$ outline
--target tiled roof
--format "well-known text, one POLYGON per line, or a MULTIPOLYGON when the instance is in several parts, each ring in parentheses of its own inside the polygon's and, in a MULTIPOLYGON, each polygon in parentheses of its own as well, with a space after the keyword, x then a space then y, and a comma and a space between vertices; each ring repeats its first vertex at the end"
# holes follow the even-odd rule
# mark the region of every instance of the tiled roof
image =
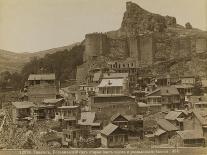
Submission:
POLYGON ((141 115, 135 115, 137 116, 131 115, 123 115, 119 113, 114 114, 111 118, 111 121, 114 121, 117 117, 121 116, 127 120, 125 121, 136 121, 143 120, 143 116, 141 115))
POLYGON ((193 88, 195 86, 188 84, 182 84, 178 85, 173 85, 177 88, 183 88, 181 89, 193 88))
POLYGON ((202 125, 205 126, 207 125, 207 111, 206 110, 202 110, 194 109, 193 112, 194 114, 202 125))
POLYGON ((143 116, 141 115, 135 115, 137 116, 131 115, 124 115, 125 119, 126 117, 128 121, 138 121, 143 120, 143 116))
POLYGON ((58 109, 71 109, 78 108, 78 106, 60 106, 62 107, 58 107, 58 109))
POLYGON ((159 95, 162 96, 175 95, 179 95, 179 93, 176 87, 172 86, 167 86, 165 87, 161 87, 152 92, 146 95, 149 96, 154 96, 152 95, 157 92, 160 94, 158 95, 156 93, 156 96, 159 96, 159 95))
POLYGON ((163 130, 168 131, 174 131, 178 130, 177 127, 176 127, 168 121, 165 119, 159 119, 157 122, 158 124, 163 130))
POLYGON ((35 107, 35 103, 34 105, 32 102, 24 101, 22 102, 12 102, 12 105, 19 109, 24 109, 28 108, 35 107))
POLYGON ((195 130, 185 130, 183 131, 176 131, 179 136, 183 139, 203 139, 204 137, 203 138, 202 134, 195 130))
POLYGON ((78 124, 83 125, 100 126, 100 123, 94 122, 95 120, 95 112, 81 112, 81 118, 82 119, 78 120, 78 124))
POLYGON ((114 121, 117 117, 122 116, 126 119, 124 116, 119 113, 117 113, 113 115, 112 114, 111 121, 114 121))
POLYGON ((170 111, 165 117, 165 119, 170 120, 175 120, 183 113, 180 111, 170 111))
POLYGON ((55 80, 55 74, 30 74, 28 80, 55 80))
POLYGON ((43 101, 44 103, 53 104, 63 100, 63 98, 58 98, 60 99, 44 99, 43 101))
POLYGON ((162 87, 161 90, 161 95, 179 95, 179 93, 176 87, 172 86, 168 86, 170 87, 162 87))
POLYGON ((128 73, 104 73, 103 76, 103 78, 127 78, 128 77, 128 73))
POLYGON ((101 83, 97 86, 100 87, 107 87, 118 86, 122 87, 124 82, 124 79, 102 79, 101 83))
POLYGON ((163 134, 164 133, 166 133, 166 131, 161 129, 157 129, 154 134, 155 136, 159 136, 163 134))
POLYGON ((111 123, 109 124, 105 127, 103 128, 105 129, 101 130, 101 133, 107 136, 114 132, 118 127, 118 126, 111 123))

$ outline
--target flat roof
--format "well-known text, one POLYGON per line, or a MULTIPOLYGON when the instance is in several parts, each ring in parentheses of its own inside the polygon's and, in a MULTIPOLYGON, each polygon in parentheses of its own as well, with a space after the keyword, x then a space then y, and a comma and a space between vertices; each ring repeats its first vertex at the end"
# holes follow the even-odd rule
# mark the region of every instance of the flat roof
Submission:
POLYGON ((30 74, 28 79, 29 81, 32 80, 55 80, 55 74, 53 73, 49 74, 30 74))
POLYGON ((37 105, 33 104, 33 102, 24 101, 22 102, 12 102, 12 105, 19 109, 24 109, 34 107, 37 105))
POLYGON ((78 106, 60 106, 62 107, 58 107, 58 109, 69 109, 78 108, 78 106))
POLYGON ((99 87, 122 87, 124 82, 124 79, 122 78, 120 79, 102 79, 101 83, 97 86, 99 87))
POLYGON ((58 102, 64 99, 62 98, 58 98, 60 99, 44 99, 43 101, 44 103, 53 104, 58 102))

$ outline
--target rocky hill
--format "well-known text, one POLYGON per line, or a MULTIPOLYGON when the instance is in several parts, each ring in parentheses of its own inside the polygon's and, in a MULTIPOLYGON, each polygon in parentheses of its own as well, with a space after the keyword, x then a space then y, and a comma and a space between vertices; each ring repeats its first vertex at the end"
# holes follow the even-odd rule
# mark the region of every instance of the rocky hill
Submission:
POLYGON ((75 46, 75 45, 79 45, 81 43, 75 43, 70 45, 57 48, 54 48, 47 50, 31 53, 16 53, 8 51, 2 50, 0 48, 0 72, 7 71, 15 72, 15 71, 19 72, 25 64, 31 60, 31 58, 35 57, 40 58, 44 57, 47 54, 51 54, 60 51, 73 49, 71 48, 75 46))
POLYGON ((132 2, 126 2, 126 10, 124 14, 120 29, 113 31, 108 32, 105 34, 95 34, 87 35, 85 44, 86 48, 85 53, 86 57, 89 56, 103 55, 113 60, 122 60, 122 61, 128 57, 133 59, 137 61, 140 66, 144 65, 152 68, 153 72, 157 74, 164 74, 167 72, 168 74, 185 75, 207 75, 207 32, 194 28, 187 20, 185 26, 182 26, 177 23, 175 17, 165 16, 160 15, 152 13, 143 9, 139 5, 132 2), (108 49, 106 54, 103 49, 108 49), (100 44, 102 46, 94 46, 100 44))

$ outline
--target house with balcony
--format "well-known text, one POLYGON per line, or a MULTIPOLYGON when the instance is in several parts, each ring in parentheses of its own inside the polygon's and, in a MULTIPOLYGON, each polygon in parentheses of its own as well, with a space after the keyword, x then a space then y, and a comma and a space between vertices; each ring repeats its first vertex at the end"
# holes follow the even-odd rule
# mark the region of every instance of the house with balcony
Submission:
POLYGON ((196 81, 196 77, 194 76, 188 75, 190 76, 184 76, 180 77, 181 83, 181 84, 194 85, 195 85, 196 81))
POLYGON ((31 102, 25 101, 21 102, 12 102, 12 113, 13 123, 17 123, 21 121, 29 121, 33 119, 34 115, 34 108, 37 106, 31 102))
POLYGON ((205 139, 202 134, 199 133, 195 130, 185 130, 183 131, 179 131, 175 132, 177 133, 176 137, 177 137, 176 141, 176 145, 179 147, 201 147, 205 146, 205 139))
POLYGON ((176 87, 172 86, 167 86, 169 87, 162 87, 158 88, 154 91, 146 95, 147 103, 149 105, 155 104, 153 105, 159 104, 157 105, 161 104, 161 111, 168 111, 176 109, 179 109, 181 107, 180 96, 180 95, 176 87))
POLYGON ((62 98, 58 98, 60 99, 44 99, 41 103, 35 104, 37 105, 35 109, 35 112, 37 119, 55 119, 55 116, 57 112, 58 107, 60 107, 64 104, 65 100, 62 98))
POLYGON ((135 115, 137 112, 137 105, 135 102, 135 98, 133 98, 129 96, 123 96, 125 95, 119 96, 114 95, 116 96, 111 95, 113 96, 94 96, 90 98, 90 108, 92 112, 96 112, 97 118, 98 120, 103 121, 103 124, 108 124, 109 121, 110 123, 110 119, 114 114, 119 113, 129 115, 135 115))
POLYGON ((183 124, 185 119, 187 119, 189 114, 188 111, 184 110, 177 110, 173 111, 169 111, 167 115, 165 117, 166 121, 167 120, 175 126, 180 130, 184 130, 184 124, 183 124))
POLYGON ((128 80, 125 78, 115 78, 113 79, 102 79, 101 83, 98 86, 98 94, 96 95, 101 96, 117 96, 128 95, 129 92, 127 91, 129 90, 128 85, 128 80))
POLYGON ((207 142, 207 110, 205 109, 195 109, 193 110, 192 121, 192 126, 191 124, 192 129, 197 131, 199 133, 204 137, 206 142, 207 142))
POLYGON ((80 118, 80 107, 78 106, 60 106, 62 107, 58 107, 58 115, 56 117, 60 122, 61 123, 61 127, 63 130, 63 136, 62 141, 63 145, 67 146, 72 145, 76 145, 73 143, 79 139, 80 135, 80 130, 78 125, 78 121, 80 118))
POLYGON ((128 134, 126 130, 122 129, 118 126, 110 123, 111 124, 109 124, 102 129, 104 130, 101 130, 101 143, 103 147, 112 148, 122 148, 127 144, 128 140, 128 134))
POLYGON ((139 137, 141 140, 143 137, 143 116, 141 115, 124 115, 117 113, 118 114, 114 114, 111 118, 111 123, 112 123, 127 131, 128 131, 128 135, 132 137, 139 137))
POLYGON ((97 120, 96 115, 96 113, 94 112, 81 112, 81 117, 79 121, 78 119, 78 124, 80 128, 80 136, 84 138, 90 137, 91 136, 96 137, 98 132, 102 129, 102 124, 101 122, 97 120))
POLYGON ((58 89, 56 85, 56 81, 55 74, 30 74, 27 81, 28 85, 28 100, 33 102, 35 103, 39 103, 43 101, 45 99, 55 99, 57 94, 58 94, 58 89))

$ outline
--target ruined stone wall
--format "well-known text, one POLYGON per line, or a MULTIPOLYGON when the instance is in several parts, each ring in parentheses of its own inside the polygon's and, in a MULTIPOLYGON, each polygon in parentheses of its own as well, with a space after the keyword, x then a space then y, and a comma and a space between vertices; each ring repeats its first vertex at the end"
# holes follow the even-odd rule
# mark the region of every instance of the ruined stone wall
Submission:
POLYGON ((199 38, 197 39, 196 40, 196 53, 200 53, 207 52, 207 40, 204 38, 199 38))
POLYGON ((170 46, 172 50, 170 52, 170 58, 174 58, 173 59, 177 58, 190 57, 192 54, 192 41, 190 37, 181 37, 179 38, 171 39, 171 43, 170 46))
POLYGON ((138 63, 139 64, 151 65, 153 63, 154 55, 154 44, 152 35, 140 35, 136 37, 130 37, 128 38, 129 50, 129 54, 130 58, 131 58, 135 59, 138 63))
POLYGON ((91 34, 86 34, 85 39, 85 46, 84 57, 84 61, 86 61, 92 57, 95 56, 103 55, 107 54, 108 50, 108 39, 106 34, 98 33, 93 33, 91 34))
POLYGON ((130 37, 128 38, 129 50, 129 54, 131 58, 135 58, 137 61, 141 61, 140 45, 140 42, 138 37, 130 37))
POLYGON ((151 65, 153 63, 154 53, 153 44, 153 40, 152 36, 140 36, 140 48, 141 60, 141 64, 151 65))
POLYGON ((77 83, 80 84, 87 83, 87 79, 88 73, 89 68, 88 63, 84 63, 84 64, 77 67, 76 78, 77 83))
POLYGON ((186 37, 184 38, 179 38, 179 48, 180 50, 179 51, 180 57, 186 57, 191 56, 191 42, 190 38, 186 37))
POLYGON ((125 38, 121 39, 120 38, 118 39, 111 39, 110 37, 109 42, 109 57, 113 59, 114 58, 119 59, 123 59, 128 57, 129 55, 129 47, 126 39, 125 38))

